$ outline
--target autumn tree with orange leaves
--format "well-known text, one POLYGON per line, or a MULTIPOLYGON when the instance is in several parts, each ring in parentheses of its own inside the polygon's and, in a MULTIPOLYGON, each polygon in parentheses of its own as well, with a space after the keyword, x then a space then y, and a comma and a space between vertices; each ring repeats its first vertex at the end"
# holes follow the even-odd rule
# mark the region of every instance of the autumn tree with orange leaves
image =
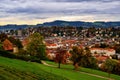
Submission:
POLYGON ((68 51, 62 48, 58 48, 57 51, 55 59, 54 58, 55 62, 59 63, 58 64, 58 68, 60 68, 60 64, 62 63, 66 63, 67 60, 69 56, 70 55, 66 52, 68 51))

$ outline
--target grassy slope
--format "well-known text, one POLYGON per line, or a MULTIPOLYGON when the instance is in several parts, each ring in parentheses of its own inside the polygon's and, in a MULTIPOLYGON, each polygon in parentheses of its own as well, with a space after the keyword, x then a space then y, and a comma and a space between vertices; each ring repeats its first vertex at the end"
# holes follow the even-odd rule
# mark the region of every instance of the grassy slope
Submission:
MULTIPOLYGON (((70 65, 66 66, 67 65, 62 65, 63 68, 67 68, 67 70, 63 69, 60 69, 46 66, 41 64, 28 62, 18 60, 14 60, 2 57, 0 57, 0 80, 6 79, 8 80, 12 79, 11 80, 15 79, 13 80, 17 79, 18 80, 22 79, 23 80, 23 79, 26 80, 36 80, 34 79, 39 80, 64 80, 66 78, 70 80, 104 80, 106 79, 91 76, 86 74, 84 74, 71 70, 71 68, 74 68, 70 65), (56 75, 53 75, 54 74, 56 75)), ((120 76, 118 79, 118 76, 116 80, 119 80, 120 78, 120 76)), ((53 64, 55 63, 50 63, 53 64)))
POLYGON ((99 78, 87 75, 88 74, 83 74, 75 71, 71 71, 62 69, 55 68, 57 69, 50 67, 51 68, 43 67, 42 66, 43 69, 50 72, 54 74, 60 75, 69 79, 70 80, 107 80, 105 79, 99 78))
POLYGON ((40 65, 41 65, 41 67, 43 66, 40 64, 34 64, 30 62, 28 62, 17 60, 10 59, 8 58, 0 57, 0 80, 68 80, 64 78, 63 78, 60 76, 55 75, 50 73, 43 70, 39 67, 37 65, 40 65))
MULTIPOLYGON (((100 71, 87 68, 80 67, 79 69, 80 71, 89 73, 102 76, 104 77, 108 77, 108 73, 100 71)), ((61 68, 65 69, 69 69, 70 70, 74 68, 72 65, 65 65, 61 64, 61 68)), ((120 76, 112 74, 111 73, 111 78, 115 79, 116 80, 120 80, 120 76)), ((58 66, 58 64, 54 62, 46 61, 46 63, 51 65, 58 66)))

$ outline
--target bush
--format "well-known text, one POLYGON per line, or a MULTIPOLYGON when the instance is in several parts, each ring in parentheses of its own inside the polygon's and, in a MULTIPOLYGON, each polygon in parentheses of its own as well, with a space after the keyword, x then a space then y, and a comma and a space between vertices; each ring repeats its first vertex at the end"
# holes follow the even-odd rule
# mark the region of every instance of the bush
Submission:
POLYGON ((30 61, 35 62, 41 63, 41 59, 36 57, 37 56, 30 56, 30 61))
POLYGON ((84 58, 82 58, 80 63, 79 64, 80 66, 93 69, 98 69, 97 60, 93 57, 89 57, 88 60, 85 56, 84 58))
POLYGON ((30 53, 25 50, 22 49, 21 48, 17 54, 17 58, 23 60, 28 61, 41 63, 41 61, 39 57, 35 56, 31 56, 29 55, 30 53))
POLYGON ((15 54, 22 55, 26 55, 31 54, 27 52, 27 51, 23 49, 19 49, 19 52, 15 54))
POLYGON ((0 50, 0 56, 11 58, 16 58, 16 55, 15 55, 10 52, 4 50, 0 50))
POLYGON ((109 73, 110 75, 111 73, 114 74, 120 75, 120 62, 116 61, 118 60, 111 59, 107 59, 101 66, 100 68, 101 70, 109 73))
POLYGON ((117 63, 114 68, 112 72, 115 74, 120 75, 120 62, 117 62, 117 63))
POLYGON ((30 56, 26 54, 25 53, 23 50, 24 53, 22 54, 23 53, 15 54, 14 54, 10 52, 4 50, 0 50, 0 56, 11 58, 18 59, 26 61, 36 62, 41 63, 41 59, 35 56, 30 56))
POLYGON ((30 60, 29 56, 23 55, 16 55, 17 57, 15 58, 20 59, 25 61, 29 61, 30 60))

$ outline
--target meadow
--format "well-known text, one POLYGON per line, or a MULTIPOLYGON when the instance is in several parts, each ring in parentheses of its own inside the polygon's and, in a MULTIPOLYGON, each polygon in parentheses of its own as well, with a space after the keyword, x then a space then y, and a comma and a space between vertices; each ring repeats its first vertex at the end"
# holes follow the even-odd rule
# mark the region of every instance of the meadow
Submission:
MULTIPOLYGON (((60 69, 58 68, 57 67, 57 63, 52 62, 48 61, 44 61, 48 64, 52 66, 49 66, 38 63, 32 62, 28 62, 20 60, 13 59, 2 57, 0 57, 0 80, 108 80, 108 75, 107 73, 96 70, 94 70, 86 68, 80 68, 80 70, 78 71, 73 70, 73 66, 68 64, 69 65, 62 64, 60 69)), ((111 78, 114 80, 120 80, 120 76, 116 76, 118 75, 111 74, 111 78)))

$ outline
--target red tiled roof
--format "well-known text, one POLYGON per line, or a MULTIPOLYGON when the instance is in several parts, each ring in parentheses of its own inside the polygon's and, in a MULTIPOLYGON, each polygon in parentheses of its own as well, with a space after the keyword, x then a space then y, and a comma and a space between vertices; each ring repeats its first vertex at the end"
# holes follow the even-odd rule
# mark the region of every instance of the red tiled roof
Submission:
POLYGON ((82 44, 81 46, 80 44, 79 48, 83 48, 82 44))
POLYGON ((66 40, 63 42, 68 43, 75 43, 77 41, 75 40, 66 40))
POLYGON ((58 46, 55 44, 50 44, 46 43, 46 46, 58 46))
POLYGON ((110 57, 104 56, 96 56, 96 59, 99 61, 104 61, 108 59, 110 57))
POLYGON ((13 44, 7 39, 3 42, 3 46, 4 50, 13 50, 13 44))
POLYGON ((23 46, 27 45, 29 41, 27 40, 29 39, 24 39, 22 42, 22 43, 23 46))
POLYGON ((92 48, 89 50, 103 50, 112 51, 116 51, 114 49, 106 48, 92 48))

